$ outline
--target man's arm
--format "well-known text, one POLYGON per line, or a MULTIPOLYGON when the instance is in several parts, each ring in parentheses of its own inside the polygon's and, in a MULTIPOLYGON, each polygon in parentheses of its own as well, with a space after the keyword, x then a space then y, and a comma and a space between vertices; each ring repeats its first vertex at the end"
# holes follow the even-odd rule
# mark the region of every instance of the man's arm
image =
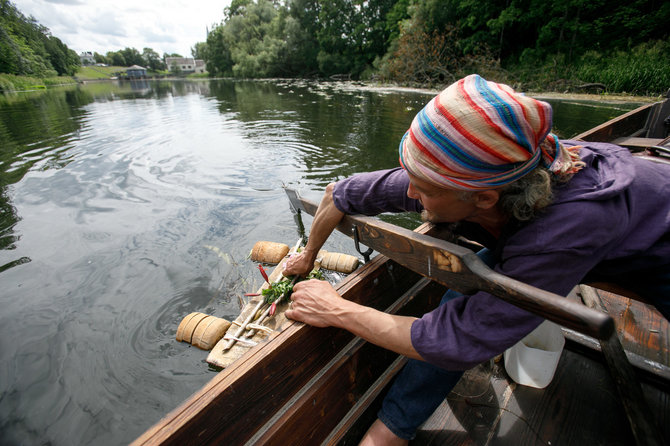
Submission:
POLYGON ((313 263, 326 240, 337 226, 345 214, 354 214, 375 215, 385 212, 421 211, 422 207, 417 200, 411 199, 407 196, 407 189, 409 180, 405 172, 400 168, 357 174, 336 183, 332 183, 327 186, 325 193, 314 218, 308 243, 301 255, 292 257, 286 264, 284 275, 288 276, 297 274, 303 275, 312 270, 313 263))
MULTIPOLYGON (((345 329, 369 342, 414 359, 422 359, 411 344, 411 326, 416 318, 392 315, 343 299, 327 281, 312 280, 296 283, 291 296, 291 308, 285 313, 288 318, 304 322, 310 325, 321 327, 333 326, 345 329)), ((327 186, 314 218, 308 243, 300 255, 291 257, 286 264, 284 275, 304 274, 310 271, 320 249, 345 214, 335 206, 333 199, 334 182, 327 186)))
POLYGON ((342 219, 344 215, 335 205, 333 199, 333 193, 334 183, 330 183, 326 188, 325 192, 315 215, 307 245, 299 255, 291 257, 286 263, 283 273, 286 277, 297 274, 302 275, 309 273, 312 269, 319 251, 327 239, 342 219))
POLYGON ((317 280, 312 280, 296 283, 291 298, 291 309, 287 310, 286 316, 291 319, 301 321, 313 326, 322 327, 332 326, 344 329, 376 345, 411 358, 422 360, 421 356, 415 350, 411 341, 411 327, 416 318, 388 314, 344 299, 340 296, 329 283, 317 280))

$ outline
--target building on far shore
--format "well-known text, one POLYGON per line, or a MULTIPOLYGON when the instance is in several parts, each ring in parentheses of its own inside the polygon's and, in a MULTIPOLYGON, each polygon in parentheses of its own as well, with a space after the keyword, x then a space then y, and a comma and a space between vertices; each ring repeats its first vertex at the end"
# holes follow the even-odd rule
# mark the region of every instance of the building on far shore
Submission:
POLYGON ((94 56, 92 52, 87 51, 85 52, 81 52, 79 56, 82 65, 91 65, 95 64, 95 60, 94 56))
POLYGON ((178 74, 205 73, 205 63, 203 60, 191 58, 165 57, 165 62, 168 69, 171 73, 178 74))
POLYGON ((126 76, 131 79, 139 79, 146 78, 147 76, 147 72, 146 68, 137 65, 133 65, 133 66, 127 68, 126 71, 126 76))

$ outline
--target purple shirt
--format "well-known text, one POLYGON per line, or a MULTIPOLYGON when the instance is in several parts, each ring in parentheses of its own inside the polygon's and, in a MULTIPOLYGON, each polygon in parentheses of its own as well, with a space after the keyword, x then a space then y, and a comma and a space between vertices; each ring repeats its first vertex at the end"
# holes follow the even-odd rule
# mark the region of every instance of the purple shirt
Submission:
MULTIPOLYGON (((491 247, 497 254, 495 271, 545 290, 565 296, 589 273, 613 278, 637 271, 670 265, 670 165, 635 158, 625 149, 611 144, 562 141, 567 145, 582 144, 580 155, 586 166, 569 181, 555 189, 553 202, 539 217, 524 225, 512 224, 503 229, 504 236, 491 247)), ((450 301, 415 321, 410 329, 413 347, 426 361, 447 369, 468 369, 502 352, 516 343, 541 323, 541 318, 485 292, 479 292, 471 296, 463 296, 450 301)), ((395 169, 355 175, 336 184, 333 195, 336 207, 344 213, 374 215, 384 212, 422 211, 422 204, 406 195, 409 180, 404 170, 395 169)))

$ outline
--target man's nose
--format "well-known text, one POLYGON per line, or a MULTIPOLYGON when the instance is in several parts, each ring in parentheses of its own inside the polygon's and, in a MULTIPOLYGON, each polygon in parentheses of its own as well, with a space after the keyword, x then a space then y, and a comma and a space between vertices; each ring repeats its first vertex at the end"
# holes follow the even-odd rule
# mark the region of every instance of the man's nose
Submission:
POLYGON ((419 196, 416 192, 411 183, 410 183, 407 190, 407 196, 410 198, 414 199, 418 199, 419 197, 419 196))

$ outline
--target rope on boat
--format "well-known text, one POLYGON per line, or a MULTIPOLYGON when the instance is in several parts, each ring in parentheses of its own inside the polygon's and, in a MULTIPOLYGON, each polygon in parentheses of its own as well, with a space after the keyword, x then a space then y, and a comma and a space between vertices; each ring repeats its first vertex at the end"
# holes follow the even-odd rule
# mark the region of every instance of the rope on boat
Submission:
POLYGON ((275 331, 269 327, 263 325, 257 324, 248 324, 247 327, 249 329, 262 331, 268 334, 271 334, 275 331))
POLYGON ((224 338, 226 340, 233 340, 253 347, 257 345, 257 342, 252 341, 248 339, 241 338, 231 335, 225 335, 224 338))

